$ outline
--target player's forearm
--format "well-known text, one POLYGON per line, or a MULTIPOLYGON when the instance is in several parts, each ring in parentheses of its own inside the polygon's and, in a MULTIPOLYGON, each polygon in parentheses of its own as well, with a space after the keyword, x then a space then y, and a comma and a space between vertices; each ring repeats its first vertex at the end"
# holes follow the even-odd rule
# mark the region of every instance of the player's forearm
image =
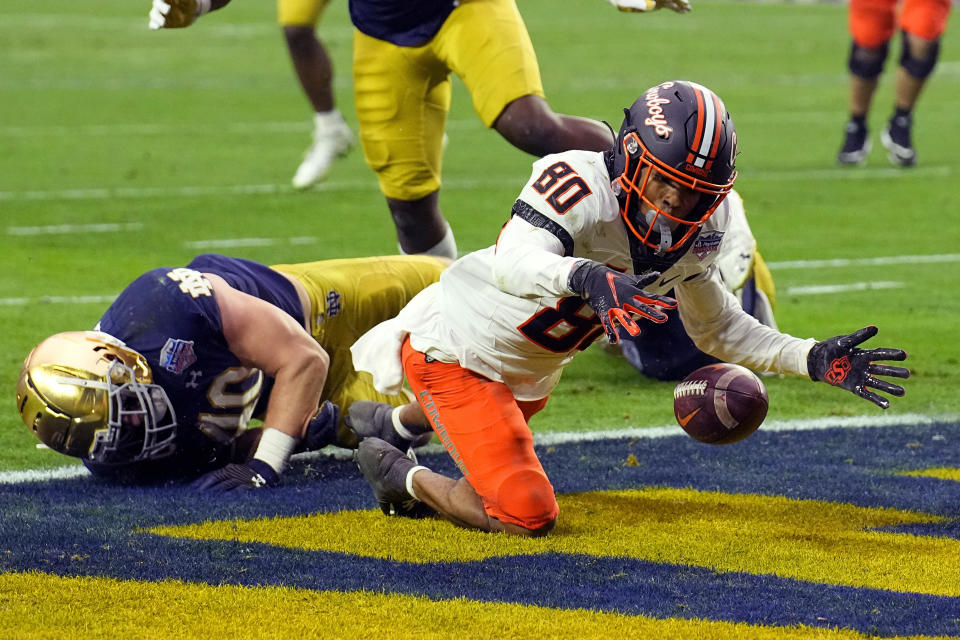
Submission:
POLYGON ((317 412, 329 365, 329 357, 321 350, 296 362, 291 362, 275 373, 275 380, 263 425, 264 432, 254 457, 270 464, 278 473, 282 471, 292 451, 303 437, 308 423, 317 412))
POLYGON ((799 339, 766 326, 742 310, 735 297, 723 288, 717 277, 704 282, 678 287, 677 292, 680 314, 687 332, 697 348, 724 361, 742 365, 757 371, 768 371, 800 376, 806 375, 806 357, 815 341, 799 339))
POLYGON ((580 259, 562 256, 563 246, 552 234, 515 217, 503 230, 497 244, 493 273, 495 284, 503 291, 519 297, 564 297, 572 295, 568 285, 569 274, 580 259))

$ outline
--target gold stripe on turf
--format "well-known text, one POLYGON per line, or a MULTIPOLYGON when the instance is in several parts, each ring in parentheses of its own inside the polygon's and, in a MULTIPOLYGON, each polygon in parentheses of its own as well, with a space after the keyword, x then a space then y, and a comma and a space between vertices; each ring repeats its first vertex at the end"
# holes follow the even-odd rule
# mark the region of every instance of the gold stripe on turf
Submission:
POLYGON ((930 477, 945 480, 960 481, 960 468, 940 467, 901 472, 899 475, 918 477, 930 477))
POLYGON ((720 570, 776 575, 813 582, 960 597, 960 540, 875 531, 869 529, 905 524, 941 522, 944 518, 915 512, 779 497, 702 492, 691 489, 650 489, 563 495, 558 497, 561 510, 559 525, 549 537, 534 540, 466 531, 439 520, 412 520, 385 517, 378 511, 348 511, 289 518, 224 521, 192 525, 152 528, 149 532, 167 536, 259 542, 287 547, 338 552, 410 562, 463 562, 491 557, 547 552, 631 557, 655 562, 685 564, 720 570))
POLYGON ((156 583, 97 578, 65 578, 40 573, 0 574, 0 637, 33 640, 80 638, 87 640, 113 640, 132 637, 138 640, 227 639, 289 640, 293 638, 365 638, 468 639, 473 638, 524 639, 654 638, 661 640, 700 638, 743 640, 856 640, 869 637, 856 632, 806 627, 766 627, 713 621, 651 618, 580 610, 565 610, 501 603, 484 603, 467 600, 433 601, 423 597, 365 592, 320 592, 277 587, 214 586, 173 581, 156 583))

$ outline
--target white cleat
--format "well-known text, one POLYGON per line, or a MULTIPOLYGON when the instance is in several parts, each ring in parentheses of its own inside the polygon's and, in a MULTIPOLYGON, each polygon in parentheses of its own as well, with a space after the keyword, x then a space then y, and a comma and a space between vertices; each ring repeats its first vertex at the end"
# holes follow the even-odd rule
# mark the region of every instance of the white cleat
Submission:
POLYGON ((322 125, 319 117, 314 133, 314 142, 305 154, 304 159, 298 168, 292 180, 293 187, 297 189, 305 189, 321 181, 327 174, 335 159, 346 154, 354 143, 354 136, 349 127, 337 113, 335 117, 327 117, 322 125))

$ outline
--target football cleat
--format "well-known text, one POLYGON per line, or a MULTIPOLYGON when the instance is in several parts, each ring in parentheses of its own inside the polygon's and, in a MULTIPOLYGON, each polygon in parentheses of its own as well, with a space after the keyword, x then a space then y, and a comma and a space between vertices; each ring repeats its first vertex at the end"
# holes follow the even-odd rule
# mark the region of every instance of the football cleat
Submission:
POLYGON ((837 159, 838 163, 845 165, 861 165, 865 163, 866 157, 871 150, 872 146, 867 136, 868 132, 865 126, 858 125, 856 122, 848 121, 845 128, 845 137, 842 149, 838 152, 837 159))
MULTIPOLYGON (((412 451, 413 448, 425 445, 431 439, 432 431, 417 435, 411 439, 398 432, 394 425, 392 415, 395 408, 387 403, 368 401, 356 401, 351 404, 344 419, 345 424, 354 432, 359 439, 370 438, 378 438, 403 451, 412 451)), ((417 457, 413 456, 414 463, 417 457)))
POLYGON ((307 151, 292 180, 293 187, 299 189, 305 189, 315 184, 325 178, 335 159, 346 154, 354 143, 353 133, 337 112, 336 117, 328 117, 323 126, 318 122, 314 132, 314 142, 307 151))
POLYGON ((916 154, 911 141, 911 118, 907 116, 895 116, 888 123, 886 127, 881 133, 881 142, 888 152, 888 158, 892 164, 903 167, 913 167, 916 163, 916 154))
POLYGON ((355 460, 366 481, 370 484, 379 507, 385 515, 418 518, 435 514, 434 510, 411 495, 407 489, 407 478, 411 471, 419 466, 399 449, 378 438, 371 437, 362 439, 355 454, 355 460))

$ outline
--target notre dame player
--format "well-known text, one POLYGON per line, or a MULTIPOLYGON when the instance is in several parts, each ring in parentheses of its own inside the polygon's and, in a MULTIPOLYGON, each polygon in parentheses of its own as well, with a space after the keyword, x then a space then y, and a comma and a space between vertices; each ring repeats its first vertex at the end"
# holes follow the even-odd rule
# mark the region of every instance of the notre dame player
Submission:
POLYGON ((43 341, 26 357, 17 386, 17 407, 24 422, 49 448, 81 459, 96 476, 124 483, 199 478, 200 489, 225 490, 276 484, 290 454, 303 447, 313 449, 335 442, 348 447, 355 443, 339 425, 339 407, 361 398, 400 405, 406 397, 377 393, 368 376, 354 371, 348 349, 357 337, 381 321, 395 315, 417 292, 438 279, 447 262, 426 255, 333 260, 270 267, 248 260, 205 253, 182 268, 164 267, 150 270, 128 285, 100 319, 95 331, 59 333, 43 341), (262 434, 250 459, 243 435, 254 416, 263 420, 262 434))

